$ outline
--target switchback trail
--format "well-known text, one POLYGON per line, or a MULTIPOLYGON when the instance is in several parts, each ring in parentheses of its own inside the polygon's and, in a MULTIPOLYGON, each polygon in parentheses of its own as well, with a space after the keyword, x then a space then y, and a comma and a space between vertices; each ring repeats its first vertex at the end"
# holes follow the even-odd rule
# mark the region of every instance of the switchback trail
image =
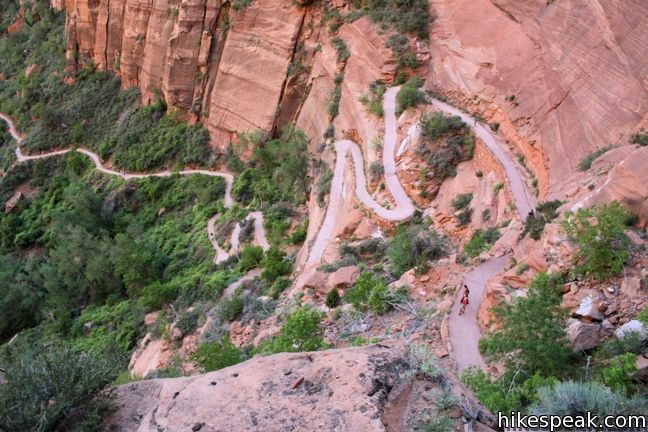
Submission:
MULTIPOLYGON (((397 119, 395 114, 396 98, 399 88, 394 87, 387 90, 383 98, 385 126, 383 145, 383 160, 385 184, 395 203, 395 208, 384 208, 368 193, 362 152, 357 144, 349 140, 335 141, 336 160, 326 215, 309 252, 306 267, 311 270, 319 265, 325 250, 331 240, 341 206, 344 186, 344 172, 348 154, 351 153, 355 183, 355 193, 360 203, 385 220, 400 221, 407 219, 414 213, 415 208, 399 181, 395 159, 397 127, 397 119)), ((462 289, 458 289, 456 301, 452 309, 449 321, 450 341, 459 372, 471 365, 486 366, 478 350, 478 343, 481 336, 477 323, 477 314, 481 305, 486 281, 503 268, 508 256, 490 259, 465 275, 465 282, 471 290, 471 303, 463 316, 458 315, 460 297, 462 289)), ((440 111, 460 117, 486 145, 504 168, 508 186, 520 218, 524 220, 533 207, 532 195, 522 176, 520 167, 508 153, 504 144, 496 135, 470 116, 455 108, 436 99, 430 98, 429 102, 440 111)), ((85 149, 76 149, 92 159, 97 169, 105 173, 127 179, 150 177, 166 177, 175 173, 169 171, 140 174, 119 172, 105 167, 95 153, 85 149)), ((222 262, 238 250, 238 236, 240 225, 234 230, 230 243, 232 247, 229 253, 222 249, 215 240, 215 215, 207 223, 208 234, 216 253, 215 262, 222 262)), ((74 150, 68 149, 37 155, 24 155, 19 147, 22 140, 11 119, 0 113, 0 117, 9 124, 9 131, 18 143, 16 154, 18 162, 61 155, 74 150)), ((231 192, 233 177, 228 173, 204 170, 187 170, 177 173, 181 175, 199 174, 224 178, 226 183, 225 206, 230 207, 233 203, 231 192)), ((255 242, 265 249, 269 248, 263 227, 263 216, 259 211, 247 216, 255 220, 255 242)), ((416 133, 412 128, 409 132, 410 138, 416 133)), ((296 286, 306 273, 302 271, 296 286)), ((405 142, 399 150, 399 155, 404 150, 405 142)))
MULTIPOLYGON (((167 170, 151 173, 128 173, 108 168, 103 164, 97 154, 87 149, 82 148, 74 149, 70 148, 33 155, 25 155, 21 149, 23 138, 16 128, 11 118, 4 114, 0 113, 0 118, 8 124, 10 133, 17 143, 15 152, 17 163, 21 163, 33 160, 42 159, 63 155, 73 151, 83 154, 91 159, 97 170, 108 175, 116 176, 126 180, 153 177, 169 177, 176 174, 184 176, 195 175, 201 175, 224 178, 226 185, 224 200, 225 207, 230 208, 233 204, 233 199, 231 193, 233 181, 233 177, 230 173, 199 169, 191 169, 174 172, 167 170)), ((237 253, 239 244, 238 235, 241 229, 240 224, 235 225, 230 242, 232 246, 229 252, 221 248, 218 244, 215 237, 215 221, 219 215, 215 215, 207 222, 207 231, 209 239, 216 253, 214 260, 217 264, 226 260, 231 256, 237 253)), ((246 219, 254 219, 254 234, 255 242, 265 250, 270 248, 263 225, 263 216, 261 212, 251 212, 246 219)))
MULTIPOLYGON (((411 216, 416 209, 399 182, 395 161, 396 141, 396 118, 395 114, 396 96, 399 89, 396 87, 388 89, 383 98, 383 106, 385 122, 385 130, 383 144, 383 159, 385 183, 396 204, 395 209, 387 209, 379 205, 370 195, 367 190, 362 153, 358 145, 348 140, 337 141, 335 145, 337 156, 331 187, 330 200, 324 220, 314 242, 306 264, 307 268, 313 268, 320 263, 326 246, 330 243, 341 204, 347 154, 351 153, 355 179, 355 192, 359 201, 381 218, 391 221, 402 221, 411 216)), ((472 364, 484 368, 485 364, 479 352, 478 345, 481 335, 477 322, 477 315, 483 299, 485 283, 505 266, 508 257, 504 256, 486 261, 465 275, 464 283, 469 286, 471 302, 464 315, 458 316, 462 288, 458 290, 456 300, 451 311, 449 322, 450 341, 459 372, 472 364)), ((456 108, 431 97, 429 102, 437 109, 447 114, 460 117, 486 145, 503 167, 510 192, 520 218, 524 221, 534 206, 532 194, 521 173, 521 168, 508 153, 504 144, 498 136, 475 119, 456 108)), ((405 147, 416 133, 416 128, 412 127, 408 132, 408 136, 398 151, 399 155, 403 152, 405 147)))

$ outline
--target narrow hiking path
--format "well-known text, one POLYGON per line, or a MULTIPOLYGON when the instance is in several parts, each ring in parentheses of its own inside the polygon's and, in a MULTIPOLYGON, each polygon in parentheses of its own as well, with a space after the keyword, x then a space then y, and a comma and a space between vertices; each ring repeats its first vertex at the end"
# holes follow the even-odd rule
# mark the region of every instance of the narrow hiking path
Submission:
MULTIPOLYGON (((226 185, 224 200, 225 208, 230 208, 234 203, 231 193, 233 182, 233 175, 229 173, 199 169, 193 169, 177 171, 166 170, 150 173, 128 173, 106 167, 96 153, 84 148, 73 149, 73 148, 59 150, 33 155, 27 155, 22 152, 21 146, 23 138, 16 128, 12 119, 7 115, 0 113, 0 118, 8 124, 9 132, 17 143, 15 154, 18 163, 64 155, 70 152, 76 151, 90 158, 95 165, 95 169, 108 175, 119 177, 125 180, 155 177, 169 177, 176 174, 184 176, 201 175, 224 178, 226 185)), ((239 246, 238 234, 241 229, 240 222, 235 226, 230 241, 231 247, 228 252, 218 245, 215 234, 215 224, 218 214, 211 217, 207 223, 207 231, 208 237, 216 253, 213 261, 217 264, 223 262, 238 252, 239 246)), ((265 251, 270 247, 263 224, 263 216, 261 212, 252 212, 244 220, 254 219, 254 235, 255 243, 265 251)))
POLYGON ((361 149, 357 144, 349 140, 335 141, 336 160, 330 193, 330 199, 324 220, 316 237, 308 257, 307 264, 314 265, 319 264, 324 253, 326 247, 331 241, 341 204, 344 186, 344 172, 348 153, 352 155, 355 180, 355 192, 359 201, 381 218, 391 221, 401 221, 410 217, 415 212, 415 207, 403 188, 397 174, 395 156, 397 129, 397 121, 395 113, 396 103, 396 96, 400 87, 392 87, 387 90, 383 97, 383 105, 385 124, 383 143, 383 161, 385 185, 395 202, 395 209, 384 208, 372 198, 367 189, 367 183, 364 171, 364 162, 361 149))
MULTIPOLYGON (((316 237, 305 267, 312 269, 320 263, 326 247, 332 240, 332 236, 341 206, 342 194, 344 187, 344 171, 348 153, 351 154, 355 179, 355 193, 359 201, 381 218, 391 221, 402 221, 411 216, 415 210, 414 205, 403 189, 397 174, 395 157, 401 155, 417 133, 416 126, 411 126, 397 151, 396 146, 397 119, 395 115, 396 97, 399 87, 389 88, 383 98, 385 129, 383 144, 383 159, 385 182, 387 189, 395 201, 395 208, 391 209, 384 208, 373 199, 367 191, 362 152, 357 144, 348 140, 340 140, 335 143, 337 157, 331 187, 329 203, 324 220, 316 237)), ((485 284, 491 277, 504 268, 508 259, 507 255, 484 262, 465 275, 464 282, 471 290, 470 303, 464 315, 459 315, 461 290, 459 290, 451 311, 449 322, 449 335, 453 353, 459 372, 472 365, 484 368, 486 364, 479 353, 478 344, 481 334, 477 322, 477 315, 483 299, 485 284)), ((522 168, 508 152, 502 139, 475 119, 458 109, 431 97, 428 101, 438 110, 447 114, 460 117, 486 145, 503 167, 508 187, 520 218, 524 221, 534 206, 533 196, 522 174, 522 168)))
MULTIPOLYGON (((336 160, 330 193, 330 199, 324 219, 309 251, 306 266, 296 281, 297 287, 306 274, 306 269, 315 269, 319 264, 326 248, 330 244, 342 204, 342 198, 345 185, 345 168, 349 154, 351 155, 355 185, 355 194, 361 204, 383 219, 396 222, 405 220, 413 214, 416 208, 400 183, 396 167, 396 158, 397 119, 395 113, 398 86, 387 90, 383 98, 385 128, 383 142, 383 160, 385 184, 395 203, 395 208, 384 208, 368 193, 362 151, 357 144, 349 140, 335 141, 336 160)), ((465 281, 471 292, 470 298, 471 302, 464 315, 458 316, 461 289, 457 290, 457 297, 450 314, 449 323, 450 343, 459 371, 473 364, 483 368, 485 364, 478 350, 478 343, 481 335, 477 322, 477 314, 482 302, 486 281, 505 266, 508 255, 488 260, 465 275, 465 281)), ((533 195, 526 183, 519 165, 508 152, 504 143, 497 135, 470 116, 455 108, 431 97, 428 101, 437 109, 447 114, 459 116, 486 145, 504 168, 507 183, 520 218, 524 220, 533 207, 533 195)), ((231 248, 229 252, 221 248, 215 240, 215 215, 206 222, 208 235, 216 253, 215 262, 223 262, 238 250, 238 236, 241 228, 238 224, 230 239, 231 248)), ((165 177, 176 174, 170 171, 140 174, 115 171, 104 166, 98 156, 88 149, 76 149, 91 159, 99 171, 126 179, 150 177, 165 177)), ((8 123, 10 132, 17 142, 16 156, 19 162, 61 155, 75 150, 71 148, 38 155, 24 155, 20 149, 21 137, 10 118, 0 113, 0 117, 8 123)), ((181 175, 197 174, 223 177, 226 182, 225 206, 229 208, 233 203, 231 192, 233 177, 228 173, 204 170, 185 170, 177 173, 181 175)), ((263 228, 263 216, 259 211, 248 214, 247 219, 254 219, 254 241, 266 251, 269 247, 263 228)), ((398 150, 399 156, 417 132, 414 125, 398 150)), ((258 274, 258 269, 252 271, 227 289, 231 291, 242 283, 258 274)))
MULTIPOLYGON (((507 254, 500 257, 490 259, 479 265, 465 275, 462 286, 457 290, 455 301, 451 310, 448 326, 453 355, 459 373, 471 366, 477 366, 484 369, 486 365, 479 351, 478 345, 481 334, 478 324, 478 313, 483 300, 485 285, 489 279, 504 268, 509 258, 507 254), (460 302, 463 291, 463 284, 467 285, 470 291, 470 303, 463 315, 459 315, 460 302)), ((535 206, 532 193, 521 173, 521 167, 508 152, 505 145, 497 135, 475 119, 458 109, 436 99, 429 99, 433 106, 448 114, 458 116, 463 120, 486 145, 491 152, 498 160, 504 169, 507 184, 520 219, 524 221, 535 206)))

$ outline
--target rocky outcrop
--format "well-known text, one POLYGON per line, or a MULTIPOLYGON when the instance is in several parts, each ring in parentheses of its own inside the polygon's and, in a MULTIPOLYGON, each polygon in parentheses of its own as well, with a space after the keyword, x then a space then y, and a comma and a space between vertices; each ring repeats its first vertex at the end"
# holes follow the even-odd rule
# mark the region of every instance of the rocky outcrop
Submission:
POLYGON ((428 83, 446 91, 455 91, 469 98, 477 96, 484 102, 473 108, 487 114, 487 118, 499 122, 518 152, 524 154, 527 164, 538 177, 541 194, 561 195, 565 175, 576 170, 579 161, 594 150, 611 144, 627 142, 628 135, 633 132, 648 109, 648 44, 645 36, 648 31, 648 3, 640 0, 587 1, 563 0, 554 2, 503 0, 432 0, 431 4, 438 18, 432 26, 432 63, 428 83))
POLYGON ((316 430, 381 431, 386 430, 381 417, 390 392, 404 378, 407 365, 403 358, 403 351, 395 347, 370 346, 361 348, 333 350, 309 353, 281 354, 268 357, 256 357, 246 362, 209 374, 184 378, 148 380, 125 385, 116 389, 116 411, 108 420, 106 430, 137 432, 188 431, 316 430))
POLYGON ((304 11, 286 2, 256 0, 238 12, 230 8, 230 2, 218 0, 190 0, 179 2, 164 0, 143 1, 139 0, 67 0, 68 59, 72 64, 92 62, 98 68, 114 72, 120 76, 124 87, 139 87, 144 103, 150 103, 159 93, 171 107, 192 112, 198 119, 203 117, 218 146, 224 147, 235 133, 259 129, 271 133, 304 17, 304 11))

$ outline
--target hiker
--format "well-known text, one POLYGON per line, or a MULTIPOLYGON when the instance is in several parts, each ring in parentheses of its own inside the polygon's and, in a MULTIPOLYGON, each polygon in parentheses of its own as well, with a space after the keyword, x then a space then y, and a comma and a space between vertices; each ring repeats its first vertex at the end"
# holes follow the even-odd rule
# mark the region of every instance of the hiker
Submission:
POLYGON ((467 286, 468 285, 464 285, 464 290, 461 301, 460 302, 462 305, 459 312, 459 315, 463 315, 469 303, 469 290, 467 286))

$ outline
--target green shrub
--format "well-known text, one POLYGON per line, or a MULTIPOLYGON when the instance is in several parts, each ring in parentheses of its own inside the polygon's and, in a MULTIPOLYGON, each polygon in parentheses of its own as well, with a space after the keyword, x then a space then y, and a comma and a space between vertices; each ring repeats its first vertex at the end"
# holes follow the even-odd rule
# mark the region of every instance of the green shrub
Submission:
POLYGON ((262 265, 264 269, 261 277, 269 282, 273 282, 281 276, 288 275, 292 270, 292 263, 286 259, 286 255, 279 249, 275 247, 271 247, 266 253, 262 261, 262 265))
POLYGON ((642 129, 642 132, 632 135, 631 139, 631 143, 636 144, 643 146, 644 146, 648 145, 648 133, 645 133, 642 129))
POLYGON ((327 111, 329 115, 329 119, 332 120, 338 116, 339 112, 339 106, 341 98, 342 92, 341 86, 337 85, 334 88, 332 93, 329 99, 327 107, 327 111))
POLYGON ((526 217, 524 230, 521 236, 524 237, 527 233, 533 240, 539 240, 544 230, 545 225, 558 217, 557 209, 563 204, 563 201, 553 200, 554 201, 549 201, 538 204, 535 212, 526 217))
POLYGON ((491 309, 501 327, 479 341, 480 350, 491 360, 506 362, 508 371, 522 368, 528 376, 538 372, 545 376, 557 376, 564 375, 572 355, 567 336, 563 327, 566 313, 561 307, 562 298, 560 292, 561 281, 544 273, 539 273, 530 284, 526 297, 516 297, 511 304, 502 304, 491 309))
POLYGON ((253 268, 257 267, 263 258, 263 250, 260 246, 246 245, 242 250, 239 255, 239 268, 243 273, 253 268))
POLYGON ((268 294, 274 300, 278 299, 282 292, 286 290, 291 284, 290 280, 286 278, 281 277, 276 279, 269 289, 268 294))
POLYGON ((612 391, 600 383, 592 382, 582 382, 566 381, 550 386, 540 388, 538 392, 538 402, 531 407, 530 411, 535 414, 545 415, 581 415, 588 413, 599 416, 619 414, 639 414, 645 411, 648 407, 645 399, 630 400, 612 391))
POLYGON ((331 40, 336 52, 336 60, 338 63, 342 63, 346 61, 349 57, 350 53, 346 44, 344 40, 340 37, 336 37, 331 40))
POLYGON ((76 351, 58 341, 46 349, 40 348, 15 352, 8 360, 2 362, 3 374, 3 383, 0 387, 0 423, 4 430, 23 431, 52 431, 69 412, 74 411, 82 419, 92 413, 93 402, 100 402, 95 397, 102 388, 107 385, 118 375, 121 359, 116 359, 106 353, 100 356, 76 351))
POLYGON ((552 377, 546 378, 537 373, 529 377, 515 375, 515 371, 508 371, 503 375, 495 380, 478 368, 474 366, 463 371, 461 375, 461 381, 468 386, 481 403, 492 412, 506 412, 523 410, 526 406, 537 401, 537 393, 539 388, 552 385, 558 381, 552 377))
POLYGON ((472 201, 473 197, 473 193, 468 193, 464 194, 458 194, 452 201, 452 206, 455 211, 463 210, 464 209, 468 208, 468 207, 472 201))
POLYGON ((282 327, 279 336, 272 342, 272 348, 274 352, 291 352, 314 351, 324 347, 323 330, 321 326, 322 314, 308 306, 303 306, 288 316, 282 327))
POLYGON ((428 25, 432 17, 429 10, 429 6, 427 0, 368 0, 363 3, 364 9, 372 21, 384 27, 391 27, 402 33, 411 33, 422 39, 428 39, 428 25))
POLYGON ((369 173, 372 180, 373 181, 375 181, 382 177, 384 173, 384 167, 382 163, 380 162, 374 162, 370 165, 369 169, 369 173))
POLYGON ((636 362, 637 356, 633 353, 626 353, 609 359, 608 364, 609 364, 601 373, 603 382, 611 389, 621 394, 627 394, 631 393, 634 387, 634 376, 637 371, 636 362))
POLYGON ((404 298, 402 293, 389 290, 384 280, 379 276, 369 272, 363 272, 353 286, 346 291, 344 295, 344 301, 350 303, 358 310, 364 311, 368 310, 377 314, 384 314, 393 308, 396 304, 401 303, 404 298))
POLYGON ((479 229, 474 232, 470 240, 464 247, 464 254, 471 258, 473 258, 490 249, 490 247, 502 236, 498 229, 494 228, 488 228, 490 229, 483 230, 479 229))
POLYGON ((228 337, 224 336, 221 340, 217 341, 203 343, 199 345, 196 351, 192 356, 192 360, 198 363, 204 372, 210 372, 222 369, 239 363, 245 359, 241 350, 234 346, 228 337))
POLYGON ((580 171, 585 171, 589 170, 592 164, 596 159, 604 154, 612 148, 610 147, 605 147, 595 151, 587 156, 579 163, 579 167, 580 171))
POLYGON ((420 88, 424 84, 420 77, 413 77, 401 86, 396 98, 397 104, 396 115, 399 115, 408 108, 414 107, 424 100, 424 95, 420 88))
POLYGON ((472 216, 473 210, 472 208, 467 208, 461 211, 456 215, 457 217, 458 226, 465 226, 469 224, 472 220, 472 216))
POLYGON ((240 294, 236 293, 229 298, 225 298, 220 301, 218 308, 218 316, 220 320, 225 322, 229 322, 233 321, 239 317, 243 311, 245 304, 245 300, 240 294))
POLYGON ((590 209, 582 209, 567 218, 563 225, 571 239, 579 246, 577 256, 580 262, 576 269, 598 280, 604 280, 617 274, 622 270, 625 263, 630 256, 630 243, 625 233, 625 222, 628 216, 627 211, 616 201, 612 203, 600 205, 590 209))
POLYGON ((176 323, 176 327, 181 331, 182 335, 186 335, 191 333, 197 328, 200 315, 199 310, 194 310, 190 312, 186 311, 179 314, 178 319, 176 323))
POLYGON ((298 245, 303 243, 306 239, 308 230, 309 222, 306 218, 294 231, 290 236, 290 243, 294 245, 298 245))
POLYGON ((458 133, 464 130, 467 126, 459 116, 447 116, 440 112, 436 112, 424 115, 419 122, 419 126, 421 127, 421 135, 424 140, 431 142, 439 138, 448 133, 458 133))
POLYGON ((341 304, 341 298, 336 288, 332 288, 329 292, 326 297, 325 303, 327 307, 331 308, 335 308, 341 304))
POLYGON ((178 293, 177 287, 171 284, 158 282, 156 282, 144 288, 142 293, 141 302, 144 307, 154 310, 159 310, 166 304, 173 302, 176 298, 178 293))
POLYGON ((393 274, 398 277, 411 268, 415 268, 419 274, 426 271, 430 262, 441 258, 447 256, 448 252, 448 248, 446 240, 435 231, 420 225, 413 225, 409 227, 402 225, 396 229, 395 235, 390 242, 387 251, 393 274))

